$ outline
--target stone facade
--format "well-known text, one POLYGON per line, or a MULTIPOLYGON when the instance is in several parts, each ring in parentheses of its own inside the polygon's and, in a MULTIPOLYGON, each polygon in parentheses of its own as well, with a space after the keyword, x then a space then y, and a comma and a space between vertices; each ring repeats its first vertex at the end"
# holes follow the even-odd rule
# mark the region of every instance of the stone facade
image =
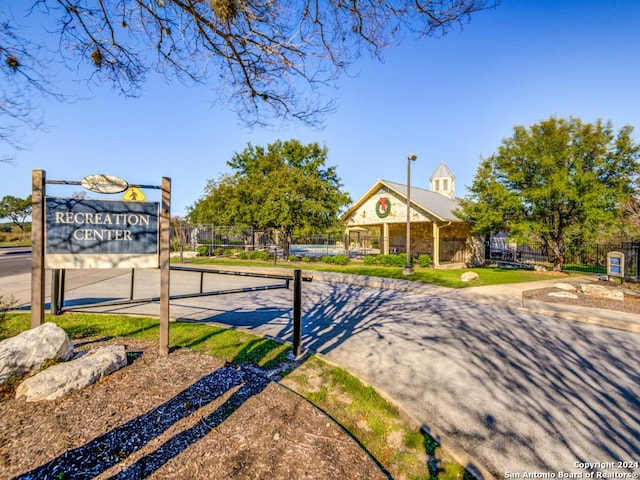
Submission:
MULTIPOLYGON (((346 219, 347 226, 352 226, 378 224, 392 224, 401 222, 406 224, 406 200, 388 189, 381 188, 375 192, 354 212, 346 219), (382 197, 387 199, 386 205, 379 205, 378 203, 382 197), (389 207, 389 212, 384 217, 378 216, 378 211, 384 215, 387 212, 382 209, 389 207)), ((411 222, 419 222, 432 221, 433 217, 428 216, 428 212, 422 212, 412 208, 410 212, 411 222)))
MULTIPOLYGON (((454 213, 458 206, 453 194, 453 182, 454 178, 445 165, 441 164, 435 173, 440 172, 442 177, 447 179, 446 188, 442 191, 427 190, 411 186, 411 207, 409 212, 410 230, 410 248, 412 255, 417 256, 424 253, 431 256, 436 267, 442 262, 455 263, 467 263, 472 260, 471 249, 466 248, 469 244, 469 225, 459 220, 454 213)), ((346 226, 350 249, 362 248, 367 249, 367 254, 376 253, 406 253, 407 208, 406 185, 380 180, 341 217, 346 226)), ((438 182, 439 187, 446 184, 438 182)))

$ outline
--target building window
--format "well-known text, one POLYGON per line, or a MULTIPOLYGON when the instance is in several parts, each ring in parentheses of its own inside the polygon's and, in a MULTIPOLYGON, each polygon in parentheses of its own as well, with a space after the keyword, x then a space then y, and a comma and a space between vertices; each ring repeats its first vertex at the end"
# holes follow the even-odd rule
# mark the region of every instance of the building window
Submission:
POLYGON ((448 181, 447 179, 443 179, 443 190, 446 191, 448 190, 448 181))
POLYGON ((435 191, 439 191, 440 190, 439 185, 439 181, 437 178, 434 182, 434 189, 435 191))

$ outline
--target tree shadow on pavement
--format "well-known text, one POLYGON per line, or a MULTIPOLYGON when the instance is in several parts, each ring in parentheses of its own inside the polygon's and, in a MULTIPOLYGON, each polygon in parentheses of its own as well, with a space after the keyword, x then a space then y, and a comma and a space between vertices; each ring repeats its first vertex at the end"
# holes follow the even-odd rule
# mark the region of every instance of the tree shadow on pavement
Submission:
MULTIPOLYGON (((595 326, 569 322, 515 310, 504 310, 492 307, 461 315, 449 328, 437 330, 441 333, 423 341, 433 353, 430 357, 449 371, 455 371, 460 377, 457 382, 449 376, 448 411, 463 422, 447 424, 447 433, 475 445, 483 458, 490 455, 489 449, 500 452, 506 458, 517 459, 521 469, 553 469, 557 471, 578 471, 576 463, 593 462, 594 457, 621 460, 640 456, 640 398, 635 387, 640 383, 640 364, 637 354, 640 344, 640 336, 595 326)), ((451 319, 441 315, 441 321, 450 323, 451 319)))
MULTIPOLYGON (((553 318, 524 311, 424 295, 339 284, 325 284, 322 289, 306 288, 303 321, 303 348, 320 353, 389 394, 433 432, 439 432, 501 477, 509 470, 578 471, 575 464, 591 462, 596 458, 623 459, 640 457, 640 399, 636 386, 640 384, 640 335, 553 318)), ((280 338, 289 336, 289 323, 279 334, 280 338)))
MULTIPOLYGON (((509 471, 576 471, 576 463, 594 462, 597 458, 622 460, 640 457, 640 398, 636 389, 640 382, 640 335, 553 318, 524 311, 427 295, 333 283, 306 285, 303 295, 303 349, 320 353, 390 396, 437 437, 446 438, 496 475, 502 476, 509 471)), ((244 298, 242 310, 210 317, 217 322, 249 328, 285 340, 292 336, 291 302, 282 295, 255 294, 244 298)))

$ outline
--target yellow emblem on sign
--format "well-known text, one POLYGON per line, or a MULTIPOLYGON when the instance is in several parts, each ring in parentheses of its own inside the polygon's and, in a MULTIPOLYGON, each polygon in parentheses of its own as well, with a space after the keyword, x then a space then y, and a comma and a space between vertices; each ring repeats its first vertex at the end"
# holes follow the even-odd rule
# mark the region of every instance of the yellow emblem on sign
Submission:
POLYGON ((123 196, 122 198, 125 200, 130 201, 141 201, 139 202, 145 201, 146 197, 140 189, 135 187, 131 187, 123 196))

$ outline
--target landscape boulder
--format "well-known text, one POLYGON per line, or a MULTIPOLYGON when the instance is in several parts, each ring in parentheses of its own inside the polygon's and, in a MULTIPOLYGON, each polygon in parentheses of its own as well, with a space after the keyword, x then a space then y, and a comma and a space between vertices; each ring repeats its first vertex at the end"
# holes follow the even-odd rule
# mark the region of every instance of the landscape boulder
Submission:
POLYGON ((579 297, 574 293, 569 292, 571 291, 562 291, 558 292, 552 292, 548 293, 548 296, 558 298, 576 299, 579 297))
POLYGON ((465 272, 461 275, 460 279, 461 281, 466 282, 475 281, 479 280, 479 275, 475 272, 465 272))
POLYGON ((109 374, 127 365, 127 357, 124 345, 114 345, 95 349, 85 355, 64 363, 57 364, 27 379, 16 388, 16 398, 23 397, 29 402, 44 400, 54 400, 61 397, 71 391, 83 388, 92 384, 109 374))
POLYGON ((554 284, 555 287, 561 290, 570 292, 574 292, 576 291, 576 287, 574 285, 567 283, 562 282, 558 282, 554 284))
POLYGON ((28 372, 35 367, 39 366, 50 360, 63 361, 68 360, 73 354, 73 346, 65 331, 53 323, 47 322, 39 326, 23 332, 11 338, 6 339, 0 342, 0 385, 5 384, 13 375, 21 375, 28 372))
POLYGON ((623 291, 611 288, 606 287, 601 285, 587 284, 581 284, 580 287, 582 291, 585 295, 596 297, 624 301, 624 295, 623 291))

